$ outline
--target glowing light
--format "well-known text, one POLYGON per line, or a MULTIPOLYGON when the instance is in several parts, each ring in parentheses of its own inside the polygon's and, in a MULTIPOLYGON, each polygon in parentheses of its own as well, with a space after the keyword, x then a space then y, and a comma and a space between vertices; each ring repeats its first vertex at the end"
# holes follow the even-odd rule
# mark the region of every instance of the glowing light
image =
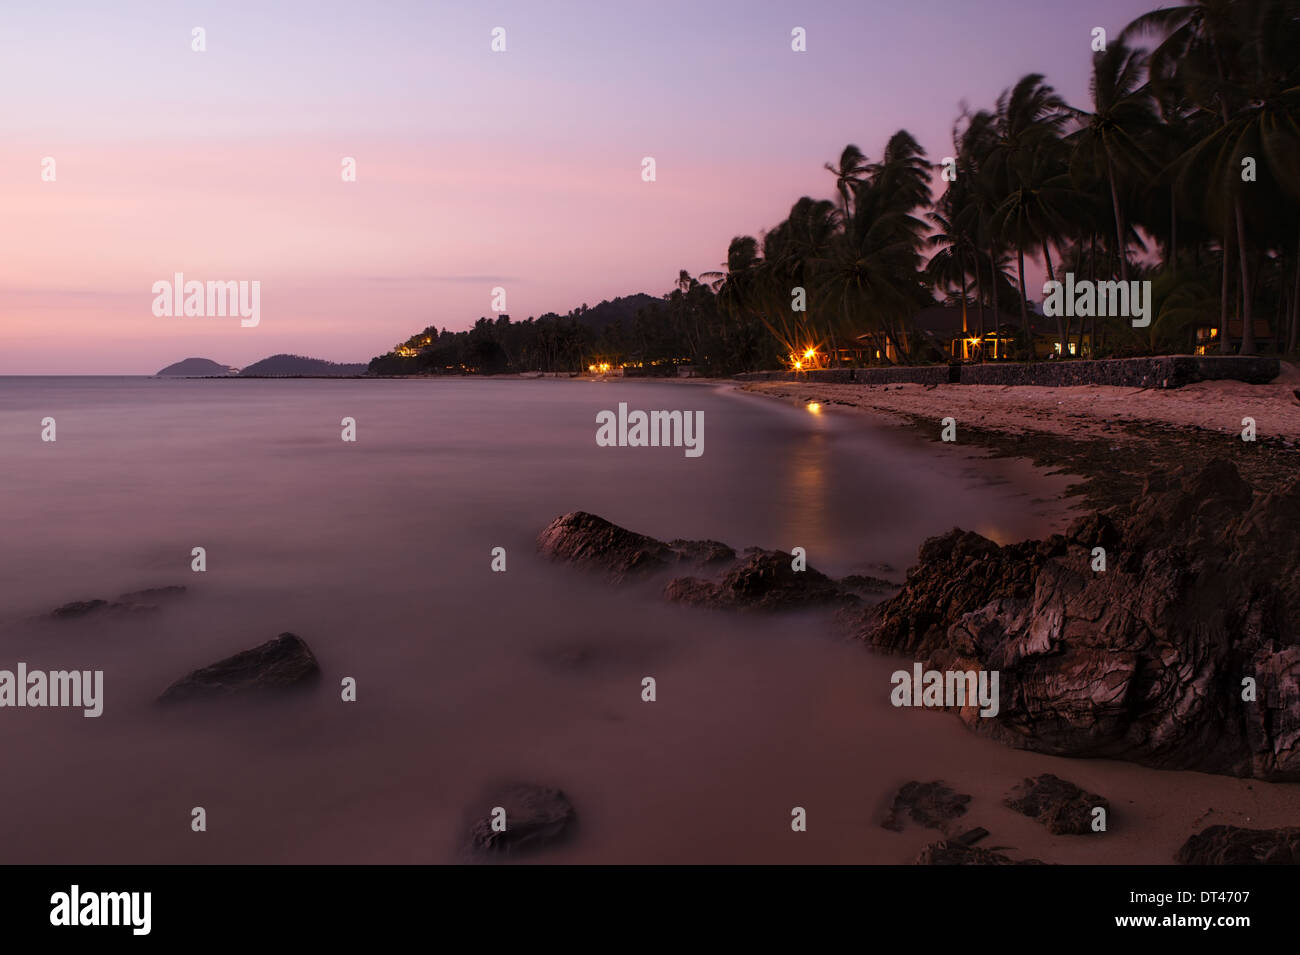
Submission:
POLYGON ((802 371, 802 362, 797 360, 793 364, 794 371, 802 371))
POLYGON ((805 359, 811 359, 815 357, 816 353, 815 349, 809 348, 804 352, 803 357, 805 359))
POLYGON ((813 414, 816 415, 820 414, 822 409, 820 404, 816 402, 811 402, 806 405, 808 411, 813 414))

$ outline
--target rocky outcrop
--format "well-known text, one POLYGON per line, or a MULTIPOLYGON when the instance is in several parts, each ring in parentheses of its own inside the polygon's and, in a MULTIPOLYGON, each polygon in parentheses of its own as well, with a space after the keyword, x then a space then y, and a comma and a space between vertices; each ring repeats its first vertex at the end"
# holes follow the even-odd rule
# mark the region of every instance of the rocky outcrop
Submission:
POLYGON ((1042 865, 1047 864, 1036 859, 1014 860, 1006 855, 992 849, 977 847, 973 843, 988 835, 986 830, 976 829, 961 836, 944 840, 925 846, 914 860, 914 865, 1042 865))
POLYGON ((579 511, 569 513, 555 519, 538 537, 540 552, 554 559, 600 572, 614 583, 660 571, 684 563, 707 565, 733 560, 736 554, 729 546, 713 541, 690 541, 678 540, 668 543, 625 529, 593 514, 579 511))
POLYGON ((1026 779, 1004 801, 1007 806, 1042 823, 1052 834, 1086 834, 1092 832, 1093 810, 1100 807, 1109 815, 1110 805, 1104 797, 1086 791, 1076 785, 1051 774, 1043 774, 1037 777, 1026 779))
POLYGON ((843 607, 857 605, 861 594, 876 594, 898 586, 874 577, 854 576, 837 582, 809 566, 796 572, 791 553, 751 548, 738 557, 731 547, 713 540, 697 541, 677 539, 667 543, 633 532, 587 512, 573 512, 557 518, 539 535, 538 546, 542 553, 557 560, 596 571, 616 583, 687 567, 712 572, 712 577, 682 576, 668 581, 663 596, 671 602, 716 609, 773 611, 832 605, 843 607))
POLYGON ((1177 853, 1177 861, 1182 864, 1195 865, 1292 864, 1300 864, 1300 827, 1257 830, 1225 825, 1216 825, 1190 837, 1177 853))
MULTIPOLYGON (((958 793, 939 781, 925 783, 914 781, 902 785, 896 794, 889 814, 881 824, 883 828, 898 832, 903 831, 908 818, 922 826, 947 832, 952 821, 965 814, 971 796, 958 793)), ((964 841, 972 842, 973 838, 964 841)))
POLYGON ((159 698, 160 702, 168 703, 201 699, 223 698, 240 695, 262 695, 310 686, 319 679, 320 668, 308 645, 301 637, 291 633, 282 633, 277 638, 193 672, 170 686, 159 698))
POLYGON ((752 548, 716 582, 690 577, 673 579, 666 587, 664 595, 668 601, 709 608, 772 611, 831 604, 857 604, 857 599, 843 587, 811 567, 798 571, 793 570, 791 554, 752 548))
POLYGON ((1018 747, 1064 756, 1122 758, 1149 765, 1284 780, 1300 779, 1300 546, 1300 477, 1270 493, 1256 493, 1228 461, 1218 460, 1198 471, 1151 475, 1132 503, 1077 520, 1065 535, 1003 547, 972 532, 956 530, 925 543, 902 591, 869 614, 845 615, 860 637, 874 647, 910 656, 935 670, 997 670, 1000 675, 1000 710, 986 719, 969 707, 959 714, 974 729, 1018 747))
POLYGON ((100 612, 127 613, 149 612, 160 609, 160 601, 182 595, 187 591, 184 585, 171 585, 122 594, 114 601, 99 599, 69 602, 51 611, 50 617, 61 620, 76 619, 100 612))
POLYGON ((498 786, 483 795, 469 815, 470 819, 464 843, 469 852, 480 855, 509 855, 538 850, 563 841, 571 835, 577 818, 574 808, 565 793, 561 789, 520 782, 498 786))

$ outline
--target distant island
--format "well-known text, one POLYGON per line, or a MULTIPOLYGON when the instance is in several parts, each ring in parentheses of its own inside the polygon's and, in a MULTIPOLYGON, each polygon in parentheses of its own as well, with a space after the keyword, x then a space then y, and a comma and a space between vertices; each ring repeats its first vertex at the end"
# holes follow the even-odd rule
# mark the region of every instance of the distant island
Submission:
POLYGON ((246 377, 291 376, 323 376, 342 377, 359 376, 366 373, 368 366, 364 363, 338 363, 303 356, 287 354, 277 354, 264 359, 244 368, 238 375, 246 377))
POLYGON ((169 366, 156 373, 156 377, 292 377, 296 376, 341 377, 359 376, 366 373, 367 367, 364 363, 338 363, 298 355, 278 354, 261 360, 241 370, 204 358, 189 358, 169 366))
POLYGON ((199 377, 230 376, 239 373, 237 369, 203 358, 192 357, 170 365, 156 373, 155 377, 199 377))

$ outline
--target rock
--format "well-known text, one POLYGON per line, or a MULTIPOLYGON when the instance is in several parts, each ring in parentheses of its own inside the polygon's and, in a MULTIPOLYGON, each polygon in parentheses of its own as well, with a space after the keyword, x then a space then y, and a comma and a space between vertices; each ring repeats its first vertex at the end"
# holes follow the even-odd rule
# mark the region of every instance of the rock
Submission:
POLYGON ((1014 746, 1062 756, 1128 759, 1149 766, 1285 780, 1300 780, 1300 553, 1294 534, 1300 526, 1300 475, 1276 491, 1257 494, 1226 459, 1199 468, 1149 476, 1142 493, 1129 503, 1076 521, 1065 535, 1003 546, 961 529, 925 542, 902 590, 869 613, 847 614, 858 636, 872 646, 910 656, 933 670, 999 670, 1000 708, 996 717, 980 718, 972 708, 958 714, 971 728, 1014 746), (1244 675, 1256 680, 1256 701, 1242 701, 1244 675), (1106 548, 1106 571, 1092 570, 1094 547, 1106 548))
POLYGON ((59 607, 51 612, 51 616, 57 619, 75 619, 101 611, 116 613, 126 613, 147 612, 159 609, 157 601, 181 595, 186 592, 186 586, 170 585, 122 594, 113 602, 100 599, 70 602, 59 607))
POLYGON ((587 512, 572 512, 555 519, 537 538, 540 552, 558 560, 599 571, 609 580, 616 583, 687 565, 712 571, 714 578, 684 576, 671 579, 663 591, 666 600, 701 607, 769 611, 828 605, 853 606, 860 602, 852 590, 873 580, 867 577, 843 586, 811 567, 795 572, 790 553, 751 548, 739 558, 730 546, 713 540, 696 541, 677 539, 667 543, 623 528, 587 512))
POLYGON ((905 784, 898 790, 889 814, 882 823, 882 827, 894 831, 902 831, 905 826, 905 815, 924 827, 947 831, 948 823, 965 813, 971 797, 965 794, 959 794, 939 781, 924 783, 912 781, 905 784))
POLYGON ((628 530, 587 512, 571 512, 555 519, 539 536, 538 545, 541 552, 554 559, 601 571, 612 583, 666 569, 681 562, 705 564, 734 559, 734 550, 716 541, 673 541, 671 545, 628 530))
POLYGON ((666 587, 664 597, 671 602, 714 608, 772 611, 796 609, 817 605, 856 603, 857 599, 811 566, 801 571, 794 571, 790 553, 750 548, 740 561, 728 570, 718 582, 710 582, 691 577, 673 579, 666 587))
POLYGON ((1265 830, 1258 830, 1226 825, 1214 825, 1190 837, 1177 853, 1177 861, 1182 865, 1300 864, 1300 826, 1265 830))
POLYGON ((840 587, 863 596, 874 595, 896 591, 902 588, 900 584, 881 578, 868 575, 853 574, 842 578, 838 581, 840 587))
POLYGON ((193 672, 170 686, 159 698, 159 702, 173 702, 197 699, 223 698, 238 695, 282 691, 311 685, 320 677, 320 667, 304 639, 292 633, 282 633, 277 638, 193 672))
POLYGON ((101 599, 91 599, 93 600, 69 602, 57 608, 51 612, 51 616, 60 619, 75 619, 108 607, 108 601, 101 599))
POLYGON ((561 842, 570 836, 576 823, 576 812, 564 792, 559 789, 521 782, 499 786, 485 794, 474 807, 466 838, 467 849, 476 854, 509 855, 541 849, 561 842), (505 809, 505 830, 497 831, 492 828, 492 814, 497 807, 505 809))
POLYGON ((914 861, 913 865, 1045 865, 1037 859, 1014 860, 1007 856, 992 850, 966 844, 954 839, 932 843, 923 848, 914 861))
POLYGON ((1092 832, 1093 811, 1097 806, 1105 809, 1109 817, 1110 807, 1106 798, 1085 791, 1076 785, 1051 774, 1043 774, 1035 778, 1026 779, 1004 801, 1005 805, 1041 822, 1054 834, 1086 834, 1092 832))
POLYGON ((118 598, 118 602, 128 604, 150 604, 160 600, 180 596, 188 592, 185 585, 169 585, 161 587, 146 589, 123 594, 118 598))

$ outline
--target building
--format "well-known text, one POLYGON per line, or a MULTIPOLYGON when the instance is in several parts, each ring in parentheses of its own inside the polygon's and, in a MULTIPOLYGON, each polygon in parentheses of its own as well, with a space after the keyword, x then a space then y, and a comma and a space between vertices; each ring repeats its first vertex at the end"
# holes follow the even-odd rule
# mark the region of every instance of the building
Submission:
MULTIPOLYGON (((1196 327, 1194 333, 1194 355, 1213 355, 1221 353, 1220 332, 1217 324, 1213 326, 1201 325, 1196 327)), ((1259 350, 1271 349, 1275 342, 1275 337, 1267 319, 1255 319, 1253 323, 1254 327, 1256 345, 1259 350)), ((1241 344, 1244 323, 1241 318, 1231 318, 1228 325, 1230 353, 1234 354, 1238 352, 1241 344)))
MULTIPOLYGON (((999 325, 993 326, 994 312, 986 308, 984 312, 985 332, 980 335, 980 309, 968 306, 964 316, 961 307, 936 304, 920 310, 911 320, 907 333, 913 361, 981 361, 1008 360, 1014 358, 1021 327, 1019 320, 1003 311, 999 325)), ((882 333, 873 331, 857 336, 852 345, 840 347, 841 357, 857 363, 887 362, 899 363, 896 347, 882 333)), ((1058 331, 1050 321, 1035 312, 1030 314, 1030 325, 1034 340, 1035 358, 1050 358, 1062 354, 1058 331)), ((1090 333, 1085 328, 1081 339, 1075 334, 1069 343, 1069 354, 1091 353, 1090 333)))

